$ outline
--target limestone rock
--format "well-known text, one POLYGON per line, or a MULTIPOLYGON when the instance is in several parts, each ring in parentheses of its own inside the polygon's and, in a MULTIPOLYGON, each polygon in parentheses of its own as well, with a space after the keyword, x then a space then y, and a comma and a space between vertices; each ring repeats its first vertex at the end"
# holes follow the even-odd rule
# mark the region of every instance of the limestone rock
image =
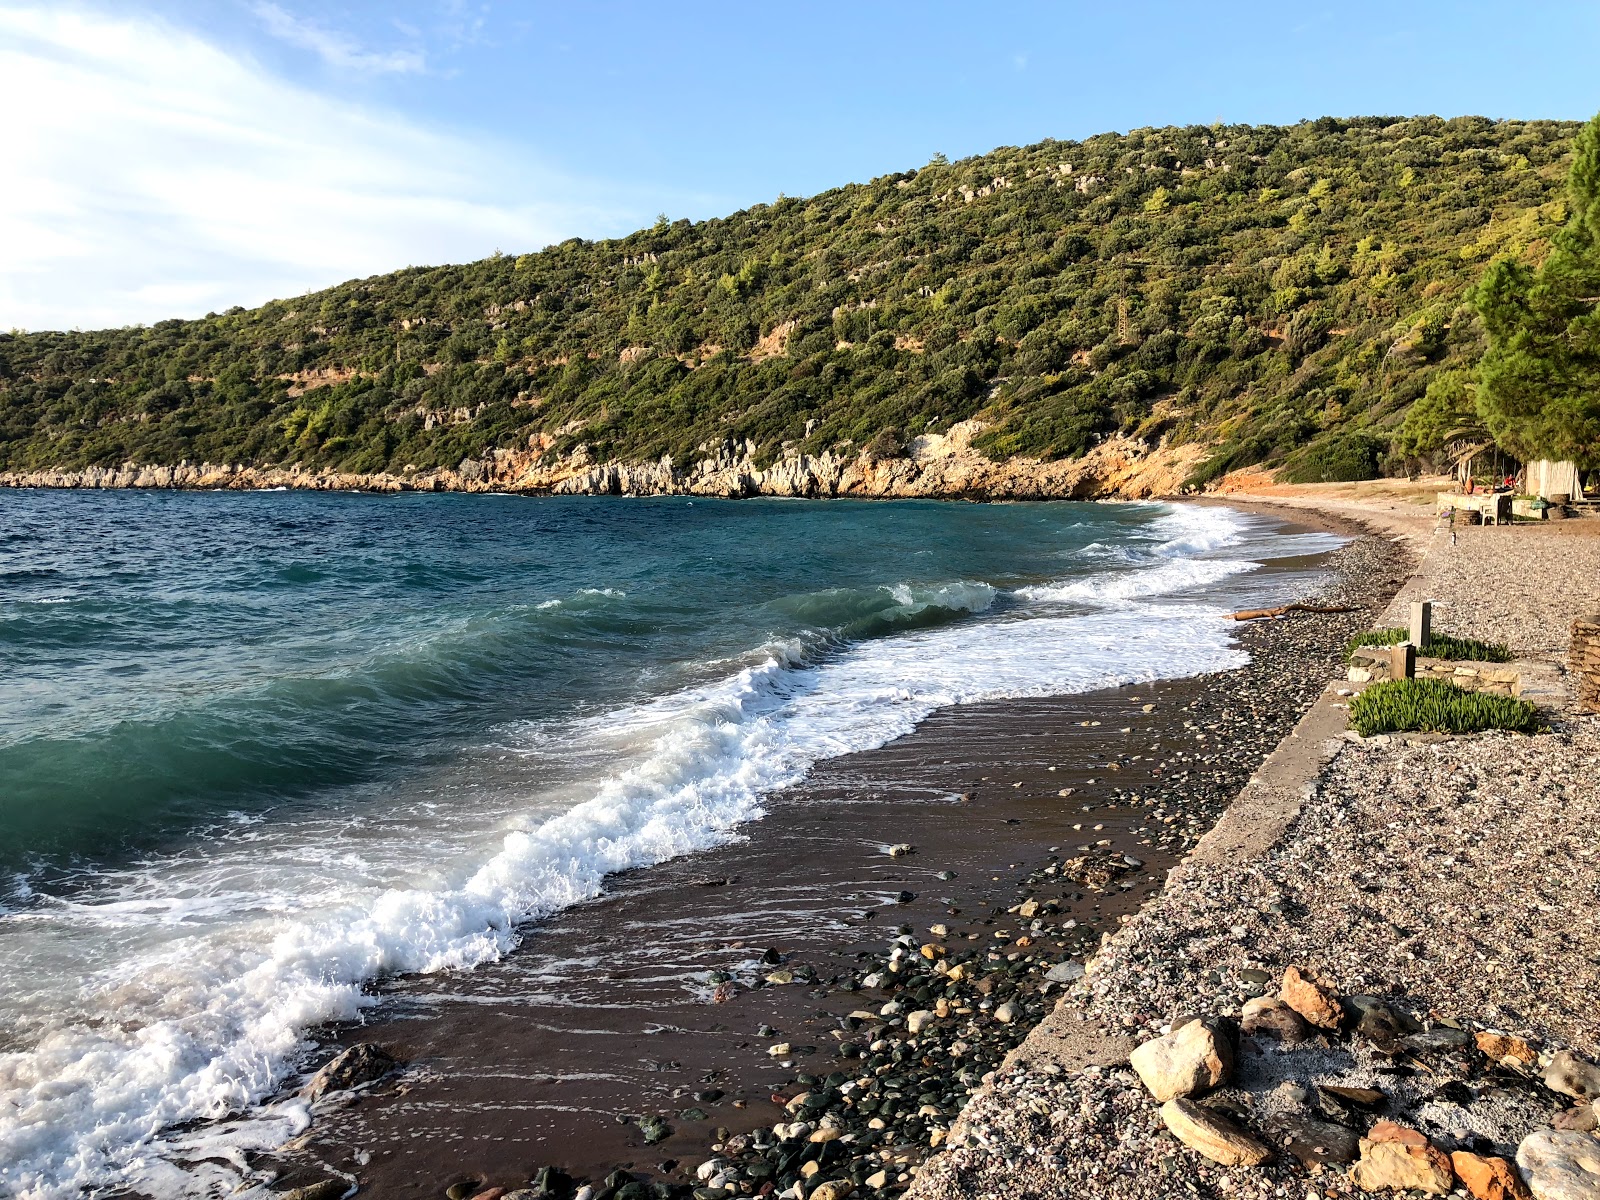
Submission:
POLYGON ((1210 1160, 1225 1166, 1256 1166, 1272 1157, 1269 1147, 1242 1131, 1229 1120, 1186 1099, 1174 1098, 1165 1102, 1159 1112, 1168 1130, 1183 1143, 1210 1160))
POLYGON ((935 1017, 935 1013, 929 1010, 919 1010, 906 1015, 906 1026, 907 1032, 914 1035, 920 1033, 935 1017))
POLYGON ((1451 1153, 1451 1162, 1458 1178, 1470 1196, 1477 1200, 1529 1200, 1529 1192, 1510 1162, 1502 1158, 1479 1155, 1464 1151, 1451 1153))
POLYGON ((1291 966, 1285 970, 1280 990, 1280 999, 1313 1026, 1324 1029, 1337 1030, 1344 1020, 1344 1009, 1333 990, 1312 972, 1291 966))
POLYGON ((1582 1132, 1595 1131, 1600 1125, 1600 1114, 1593 1105, 1583 1104, 1561 1111, 1553 1116, 1552 1123, 1555 1129, 1582 1132))
POLYGON ((1020 1014, 1020 1009, 1014 1002, 1008 1001, 998 1006, 994 1011, 994 1019, 999 1022, 1008 1024, 1014 1022, 1020 1014))
POLYGON ((1524 1066, 1532 1065, 1538 1061, 1538 1051, 1523 1038, 1492 1031, 1481 1031, 1475 1034, 1475 1041, 1479 1050, 1496 1063, 1504 1063, 1507 1059, 1524 1066))
POLYGON ((1241 1030, 1245 1035, 1271 1037, 1284 1042, 1297 1042, 1305 1040, 1309 1034, 1309 1029, 1305 1021, 1296 1011, 1280 1000, 1268 997, 1248 999, 1243 1007, 1240 1025, 1241 1030))
POLYGON ((1563 1050, 1554 1055, 1543 1077, 1543 1083, 1552 1090, 1562 1094, 1585 1100, 1600 1098, 1600 1068, 1575 1055, 1569 1051, 1563 1050))
POLYGON ((360 1043, 346 1049, 321 1068, 304 1087, 301 1094, 308 1099, 315 1100, 331 1092, 347 1090, 381 1078, 398 1065, 395 1059, 380 1047, 372 1043, 360 1043))
POLYGON ((1194 1019, 1164 1036, 1145 1043, 1135 1049, 1130 1056, 1130 1063, 1156 1100, 1163 1102, 1219 1087, 1230 1078, 1234 1065, 1233 1047, 1228 1039, 1220 1033, 1214 1022, 1194 1019))
POLYGON ((831 1180, 821 1184, 810 1193, 810 1200, 843 1200, 854 1191, 854 1183, 849 1180, 831 1180))
POLYGON ((1437 1195, 1447 1194, 1453 1189, 1454 1173, 1449 1158, 1418 1132, 1387 1121, 1379 1121, 1360 1143, 1360 1159, 1352 1170, 1351 1179, 1360 1187, 1369 1191, 1408 1190, 1437 1195))
POLYGON ((1591 1134, 1571 1131, 1539 1130, 1524 1138, 1517 1151, 1517 1164, 1534 1200, 1600 1200, 1600 1140, 1591 1134))

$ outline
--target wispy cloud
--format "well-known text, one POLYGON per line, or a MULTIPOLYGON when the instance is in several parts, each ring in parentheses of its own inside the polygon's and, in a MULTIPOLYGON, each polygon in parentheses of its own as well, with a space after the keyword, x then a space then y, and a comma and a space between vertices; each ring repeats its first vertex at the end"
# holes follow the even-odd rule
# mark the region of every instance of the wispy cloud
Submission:
POLYGON ((513 148, 421 126, 393 113, 375 112, 295 85, 197 35, 153 20, 43 5, 0 8, 0 110, 11 113, 4 153, 7 183, 0 190, 0 327, 53 328, 111 326, 249 304, 407 265, 470 260, 493 252, 531 249, 577 233, 618 232, 644 222, 653 207, 635 213, 605 189, 541 168, 513 148))
POLYGON ((315 53, 329 66, 340 69, 374 73, 406 73, 423 71, 427 65, 424 55, 418 50, 373 51, 364 48, 352 37, 291 13, 275 3, 261 2, 253 5, 252 10, 270 35, 286 43, 315 53))

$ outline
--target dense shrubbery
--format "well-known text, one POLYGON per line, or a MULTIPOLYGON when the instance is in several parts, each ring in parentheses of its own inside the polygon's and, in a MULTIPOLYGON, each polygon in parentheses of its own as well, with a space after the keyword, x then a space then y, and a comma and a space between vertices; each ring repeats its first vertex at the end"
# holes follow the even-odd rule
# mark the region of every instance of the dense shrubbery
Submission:
MULTIPOLYGON (((1433 633, 1428 642, 1417 651, 1424 656, 1447 660, 1489 662, 1511 662, 1513 656, 1505 644, 1484 642, 1476 639, 1455 637, 1445 634, 1433 633)), ((1347 661, 1354 650, 1360 647, 1381 647, 1397 645, 1407 640, 1410 632, 1403 628, 1384 628, 1359 634, 1348 644, 1346 657, 1347 661)))
POLYGON ((693 224, 663 222, 617 241, 569 241, 537 253, 375 277, 259 308, 122 330, 0 336, 0 468, 187 460, 289 462, 362 470, 439 465, 540 438, 562 452, 586 443, 595 457, 693 459, 699 445, 735 439, 770 459, 785 447, 888 446, 980 413, 994 424, 979 443, 992 455, 1076 456, 1113 431, 1221 444, 1202 475, 1254 462, 1291 463, 1302 478, 1350 478, 1371 470, 1397 431, 1420 447, 1449 417, 1404 435, 1406 410, 1438 379, 1461 376, 1482 353, 1480 326, 1463 298, 1490 258, 1538 263, 1566 213, 1561 192, 1573 123, 1367 118, 1276 127, 1221 126, 1154 129, 998 151, 693 224))
POLYGON ((1510 257, 1493 261, 1472 296, 1488 334, 1477 404, 1485 424, 1498 443, 1521 458, 1573 459, 1581 466, 1600 465, 1600 119, 1597 115, 1580 133, 1567 187, 1567 220, 1551 237, 1549 253, 1536 265, 1510 257))
POLYGON ((1351 699, 1349 713, 1352 727, 1363 736, 1404 731, 1438 732, 1460 734, 1492 729, 1531 733, 1539 726, 1534 705, 1518 698, 1464 690, 1449 683, 1435 680, 1407 679, 1375 683, 1351 699))

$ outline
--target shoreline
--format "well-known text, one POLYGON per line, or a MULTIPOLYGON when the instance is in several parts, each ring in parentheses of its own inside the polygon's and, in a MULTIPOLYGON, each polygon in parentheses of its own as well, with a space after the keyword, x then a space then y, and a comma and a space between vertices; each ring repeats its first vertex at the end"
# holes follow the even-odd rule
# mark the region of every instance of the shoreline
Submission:
MULTIPOLYGON (((879 892, 894 895, 891 883, 903 884, 904 903, 879 903, 875 925, 859 910, 835 913, 820 928, 765 947, 780 959, 757 969, 782 977, 798 968, 811 968, 811 988, 769 982, 748 970, 727 972, 732 984, 730 1002, 708 1010, 718 1018, 717 1024, 737 1026, 737 1040, 747 1044, 732 1049, 721 1045, 711 1059, 720 1074, 713 1086, 660 1097, 654 1111, 617 1114, 635 1118, 626 1125, 569 1119, 563 1138, 569 1146, 582 1146, 582 1156, 546 1142, 543 1159, 514 1149, 498 1154, 491 1145, 475 1161, 459 1144, 462 1125, 488 1121, 500 1128, 488 1137, 505 1138, 514 1122, 494 1114, 508 1099, 499 1093, 518 1094, 520 1103, 533 1103, 540 1088, 522 1077, 512 1086, 498 1088, 478 1082, 448 1086, 430 1077, 429 1054, 438 1057, 438 1044, 399 1057, 412 1059, 410 1072, 373 1086, 354 1105, 334 1107, 299 1141, 297 1151, 264 1169, 278 1174, 278 1186, 312 1186, 332 1170, 335 1178, 362 1180, 383 1194, 429 1194, 470 1178, 476 1185, 509 1187, 527 1179, 541 1166, 553 1166, 592 1181, 596 1200, 605 1200, 626 1184, 605 1168, 624 1168, 639 1185, 651 1182, 687 1192, 696 1187, 708 1193, 706 1177, 697 1177, 693 1170, 711 1154, 727 1163, 712 1175, 755 1169, 751 1191, 789 1191, 793 1181, 775 1186, 805 1164, 770 1132, 772 1122, 824 1124, 806 1131, 806 1140, 841 1117, 841 1112, 802 1100, 798 1110, 787 1112, 773 1106, 772 1097, 783 1096, 789 1108, 802 1091, 835 1091, 830 1103, 844 1100, 826 1078, 860 1062, 823 1056, 845 1045, 869 1058, 886 1044, 910 1043, 919 1051, 918 1060, 944 1054, 964 1040, 966 1081, 955 1067, 945 1072, 955 1089, 931 1106, 938 1111, 885 1125, 886 1132, 863 1127, 803 1144, 816 1147, 838 1144, 828 1153, 826 1170, 841 1170, 862 1188, 883 1168, 881 1162, 870 1170, 867 1152, 908 1160, 877 1183, 884 1195, 895 1195, 911 1182, 912 1169, 942 1142, 954 1116, 1034 1023, 1045 1018, 1063 982, 1044 975, 1062 962, 1086 958, 1104 937, 1110 937, 1136 907, 1124 903, 1148 893, 1163 870, 1180 859, 1207 826, 1214 822, 1247 776, 1257 756, 1265 757, 1292 725, 1282 721, 1306 705, 1320 688, 1331 662, 1339 659, 1347 633, 1342 626, 1363 617, 1341 618, 1334 622, 1266 622, 1240 627, 1241 640, 1251 646, 1250 666, 1216 675, 1058 698, 1048 702, 998 702, 931 717, 916 733, 880 749, 831 763, 798 791, 813 798, 835 800, 865 784, 881 794, 920 789, 927 828, 912 839, 920 843, 915 854, 894 860, 876 848, 857 863, 876 879, 879 892), (861 987, 873 974, 884 975, 891 962, 886 946, 870 931, 889 920, 909 929, 915 943, 892 956, 902 968, 911 958, 923 964, 946 965, 961 954, 970 965, 967 969, 983 979, 995 974, 989 962, 1003 966, 996 995, 1013 992, 1017 1009, 1006 1021, 992 1019, 999 1005, 988 993, 968 993, 957 981, 951 997, 967 996, 967 1034, 956 1010, 947 1018, 931 1007, 916 1036, 905 1027, 910 1008, 885 1016, 877 1011, 897 996, 918 994, 904 986, 887 991, 861 987), (1119 762, 1113 787, 1104 767, 1072 773, 1065 762, 1051 772, 1016 761, 1019 746, 1058 747, 1084 720, 1100 720, 1108 727, 1115 709, 1122 720, 1143 723, 1162 748, 1161 764, 1209 758, 1209 777, 1175 781, 1134 761, 1119 762), (951 863, 954 847, 939 848, 938 829, 949 823, 942 813, 927 814, 926 792, 971 785, 978 799, 964 819, 995 828, 1005 852, 981 870, 995 877, 969 896, 971 865, 955 873, 956 881, 931 881, 934 866, 951 863), (1061 845, 1049 856, 1039 853, 1052 801, 1045 801, 1046 784, 1068 781, 1075 790, 1071 803, 1089 800, 1096 825, 1107 829, 1079 846, 1061 845), (993 766, 965 762, 954 774, 966 769, 1006 772, 1022 794, 993 797, 993 787, 961 779, 928 780, 928 763, 971 741, 987 722, 994 743, 993 766), (1079 902, 1058 895, 1037 929, 998 940, 994 928, 1000 922, 1014 927, 1020 923, 1016 908, 1040 897, 1062 877, 1069 861, 1087 858, 1073 869, 1101 890, 1079 889, 1079 902), (1201 737, 1201 713, 1225 714, 1236 746, 1249 745, 1248 756, 1215 754, 1215 741, 1210 748, 1201 737), (815 1056, 785 1074, 764 1051, 783 1037, 815 1043, 815 1056), (413 1150, 404 1165, 385 1162, 376 1147, 426 1144, 432 1138, 449 1153, 413 1150), (1240 712, 1264 695, 1286 687, 1275 705, 1245 727, 1240 712), (974 926, 961 932, 980 939, 970 947, 961 945, 954 933, 929 943, 930 929, 974 926), (827 967, 828 959, 864 956, 867 964, 834 974, 845 962, 827 967), (1106 856, 1131 853, 1142 865, 1137 871, 1106 856), (1015 888, 1014 903, 997 902, 993 892, 1015 888), (1143 714, 1133 695, 1148 703, 1154 697, 1155 717, 1143 714), (1165 848, 1142 844, 1138 834, 1153 833, 1145 842, 1167 841, 1165 848), (1019 960, 1016 937, 1031 938, 1019 960), (772 1032, 766 1041, 753 1036, 758 1026, 772 1032), (1123 892, 1122 885, 1142 875, 1147 879, 1123 892), (1026 816, 998 817, 1009 806, 1026 816), (932 904, 927 893, 936 888, 945 894, 932 904), (1105 848, 1095 844, 1108 835, 1116 844, 1105 848), (651 1141, 650 1131, 666 1128, 664 1136, 651 1141), (693 1097, 718 1092, 715 1102, 693 1097), (1017 875, 1012 885, 1000 883, 1006 875, 1017 875), (682 1118, 699 1112, 705 1121, 682 1118), (817 1061, 814 1076, 804 1068, 817 1061), (1154 793, 1167 798, 1148 804, 1154 793)), ((804 844, 815 833, 792 819, 798 806, 785 805, 752 830, 749 849, 697 855, 672 869, 656 868, 648 880, 638 875, 618 879, 614 894, 581 912, 578 909, 536 931, 512 958, 534 958, 560 947, 565 923, 578 942, 588 935, 605 905, 644 912, 626 920, 635 929, 641 917, 659 930, 671 915, 660 911, 660 896, 671 889, 663 875, 705 872, 723 877, 746 877, 761 844, 781 852, 785 844, 804 844)), ((470 1045, 473 1022, 499 1029, 498 1045, 526 1035, 516 1032, 531 1017, 537 1026, 541 1015, 484 996, 454 1003, 470 1013, 451 1033, 430 1039, 470 1045)), ((1338 568, 1346 580, 1369 591, 1399 584, 1398 552, 1367 536, 1333 556, 1356 557, 1355 545, 1372 560, 1338 568)), ((418 1020, 432 1021, 453 999, 441 994, 399 997, 401 1004, 414 1004, 416 1017, 381 1015, 364 1029, 344 1031, 341 1043, 408 1035, 418 1020)), ((652 1035, 646 1044, 653 1055, 685 1062, 696 1038, 670 1033, 652 1035)), ((902 817, 889 818, 881 807, 863 819, 885 821, 896 831, 882 837, 898 843, 902 817)), ((1107 735, 1098 735, 1100 747, 1090 758, 1112 754, 1107 735)), ((541 1054, 559 1053, 557 1042, 529 1053, 537 1060, 541 1054)), ((771 886, 782 891, 784 876, 768 874, 771 886)), ((1272 515, 1310 525, 1299 513, 1292 517, 1279 511, 1272 515)), ((675 1010, 662 1014, 662 1025, 684 1015, 675 1010)), ((1088 837, 1087 833, 1047 836, 1043 840, 1088 837)), ((737 889, 716 888, 717 897, 731 897, 737 889)), ((512 1062, 522 1062, 528 1055, 512 1051, 512 1062)), ((505 1073, 516 1076, 519 1068, 504 1063, 505 1073)), ((626 952, 617 970, 629 970, 626 952)))
MULTIPOLYGON (((1348 732, 1337 678, 1152 901, 1104 947, 1091 972, 1012 1055, 911 1192, 913 1200, 955 1200, 995 1194, 1159 1200, 1172 1195, 1278 1198, 1306 1185, 1325 1197, 1372 1195, 1344 1165, 1367 1156, 1370 1110, 1330 1100, 1324 1087, 1372 1088, 1379 1114, 1413 1128, 1450 1171, 1497 1170, 1516 1180, 1522 1140, 1595 1128, 1596 1110, 1551 1088, 1557 1050, 1593 1061, 1600 1046, 1600 1026, 1591 1003, 1600 975, 1572 946, 1594 944, 1600 865, 1595 863, 1600 720, 1567 712, 1560 686, 1543 690, 1553 728, 1542 735, 1360 737, 1348 732), (1175 1138, 1127 1061, 1131 1049, 1195 1016, 1216 1016, 1237 1040, 1238 1070, 1200 1109, 1225 1115, 1269 1147, 1265 1166, 1221 1168, 1175 1138), (1403 1052, 1374 1027, 1283 1041, 1233 1025, 1291 964, 1311 971, 1406 1033, 1403 1052), (1567 867, 1556 878, 1522 864, 1530 846, 1567 867), (1521 1057, 1496 1062, 1508 1045, 1521 1057)), ((1600 600, 1600 549, 1585 529, 1463 529, 1459 546, 1431 531, 1431 512, 1381 498, 1251 496, 1277 512, 1329 511, 1369 524, 1420 549, 1415 572, 1380 619, 1403 626, 1409 599, 1434 598, 1437 629, 1509 642, 1521 661, 1559 677, 1570 614, 1600 600), (1524 584, 1537 575, 1545 586, 1535 595, 1524 584), (1561 571, 1550 571, 1559 538, 1561 571)))
POLYGON ((833 498, 980 500, 1145 499, 1168 497, 1179 491, 1205 454, 1199 445, 1169 447, 1122 436, 1109 437, 1078 459, 1045 461, 1026 458, 993 460, 971 444, 985 426, 976 420, 957 423, 945 434, 925 434, 913 439, 902 456, 886 459, 842 445, 813 454, 791 452, 772 462, 758 462, 749 443, 702 447, 705 456, 681 467, 670 460, 594 462, 584 446, 563 457, 541 450, 492 450, 477 459, 465 458, 453 468, 361 474, 295 466, 191 463, 0 472, 0 488, 37 488, 63 490, 274 490, 504 493, 534 495, 574 495, 833 498))

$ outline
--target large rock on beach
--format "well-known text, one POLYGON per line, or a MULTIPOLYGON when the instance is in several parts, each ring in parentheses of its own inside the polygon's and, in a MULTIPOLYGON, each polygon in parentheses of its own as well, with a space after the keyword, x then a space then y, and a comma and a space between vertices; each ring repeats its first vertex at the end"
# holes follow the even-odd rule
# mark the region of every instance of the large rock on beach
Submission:
POLYGON ((1494 1031, 1479 1031, 1473 1037, 1479 1050, 1496 1063, 1526 1067, 1535 1064, 1539 1057, 1537 1049, 1523 1038, 1494 1031))
POLYGON ((1600 1068, 1575 1055, 1570 1051, 1563 1050, 1554 1055, 1543 1077, 1543 1083, 1553 1091, 1582 1100, 1600 1099, 1600 1068))
POLYGON ((1304 1041, 1309 1034, 1309 1027, 1300 1014, 1279 999, 1268 997, 1258 997, 1246 1001, 1243 1007, 1240 1024, 1241 1032, 1247 1035, 1259 1037, 1264 1036, 1290 1043, 1304 1041))
POLYGON ((1328 1030, 1337 1030, 1344 1021, 1345 1011, 1333 989, 1313 972, 1290 965, 1285 971, 1280 988, 1280 999, 1313 1026, 1328 1030))
POLYGON ((1212 1161, 1225 1166, 1256 1166, 1270 1158, 1272 1153, 1269 1147, 1243 1131, 1225 1117, 1183 1098, 1175 1098, 1162 1104, 1160 1115, 1168 1130, 1184 1144, 1212 1161))
POLYGON ((1309 1170, 1330 1165, 1344 1165, 1355 1161, 1359 1153, 1359 1138, 1355 1132, 1343 1125, 1303 1115, 1287 1113, 1274 1118, 1270 1126, 1274 1143, 1285 1150, 1309 1170))
POLYGON ((1387 1121, 1379 1121, 1360 1143, 1360 1159, 1352 1170, 1352 1180, 1366 1191, 1414 1191, 1432 1195, 1446 1195, 1453 1189, 1454 1170, 1448 1157, 1419 1132, 1387 1121))
POLYGON ((1522 1177, 1535 1200, 1600 1200, 1600 1140, 1591 1134, 1569 1131, 1539 1130, 1524 1138, 1517 1151, 1517 1161, 1522 1177))
POLYGON ((1450 1155, 1452 1167, 1461 1183, 1473 1200, 1529 1200, 1530 1193, 1511 1163, 1502 1158, 1480 1155, 1458 1150, 1450 1155))
POLYGON ((1160 1102, 1189 1096, 1221 1086, 1231 1076, 1234 1065, 1233 1047, 1216 1022, 1197 1018, 1161 1037, 1140 1045, 1130 1054, 1130 1062, 1151 1094, 1160 1102))
POLYGON ((381 1078, 399 1065, 389 1053, 375 1043, 360 1043, 346 1049, 321 1068, 304 1087, 301 1094, 308 1099, 315 1100, 332 1092, 347 1090, 381 1078))

